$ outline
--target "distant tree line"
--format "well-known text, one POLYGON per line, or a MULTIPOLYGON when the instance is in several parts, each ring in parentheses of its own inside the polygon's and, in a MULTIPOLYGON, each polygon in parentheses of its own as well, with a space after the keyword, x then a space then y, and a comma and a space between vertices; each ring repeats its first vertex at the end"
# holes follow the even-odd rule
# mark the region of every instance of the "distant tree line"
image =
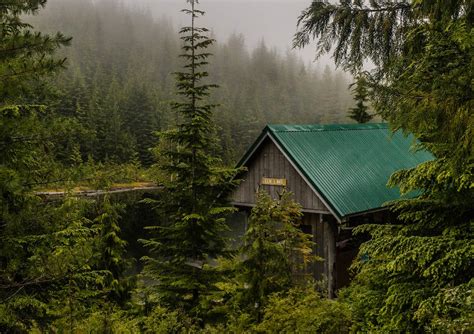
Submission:
MULTIPOLYGON (((72 46, 61 51, 68 59, 67 70, 50 83, 55 86, 56 96, 49 104, 53 113, 70 118, 77 124, 73 139, 63 146, 70 152, 64 152, 65 158, 76 157, 79 151, 82 161, 91 157, 97 161, 111 160, 119 163, 137 159, 145 166, 153 163, 150 151, 156 140, 153 132, 171 126, 178 121, 170 111, 169 102, 176 97, 172 73, 178 70, 182 60, 178 58, 180 42, 172 22, 162 19, 155 20, 150 14, 128 9, 114 1, 84 1, 63 0, 48 2, 48 7, 31 20, 41 31, 61 31, 73 37, 72 46)), ((211 96, 211 102, 221 104, 215 116, 220 144, 217 148, 226 163, 234 163, 267 123, 333 123, 350 121, 346 114, 353 101, 348 89, 349 78, 341 72, 336 72, 327 66, 322 69, 305 63, 290 51, 282 54, 267 46, 263 41, 254 49, 249 51, 242 35, 234 34, 224 42, 220 41, 208 49, 213 55, 209 80, 219 85, 220 89, 211 96)))

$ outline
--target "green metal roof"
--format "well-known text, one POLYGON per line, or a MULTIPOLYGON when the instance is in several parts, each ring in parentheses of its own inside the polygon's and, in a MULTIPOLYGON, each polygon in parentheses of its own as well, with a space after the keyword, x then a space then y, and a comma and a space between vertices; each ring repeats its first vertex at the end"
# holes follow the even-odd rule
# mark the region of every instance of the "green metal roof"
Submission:
POLYGON ((392 173, 398 170, 413 167, 425 161, 434 159, 430 152, 422 151, 412 152, 411 147, 414 142, 413 136, 404 136, 400 131, 393 133, 386 124, 372 124, 328 125, 268 125, 263 131, 261 135, 243 158, 239 165, 245 164, 265 136, 270 135, 286 153, 293 163, 331 207, 340 218, 353 214, 380 208, 386 202, 400 198, 399 190, 385 186, 392 173))

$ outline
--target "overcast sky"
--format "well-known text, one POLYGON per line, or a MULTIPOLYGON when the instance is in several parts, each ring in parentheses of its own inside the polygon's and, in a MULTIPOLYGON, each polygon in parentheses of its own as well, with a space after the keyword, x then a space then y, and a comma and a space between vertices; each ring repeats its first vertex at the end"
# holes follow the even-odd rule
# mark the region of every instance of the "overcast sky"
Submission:
MULTIPOLYGON (((243 33, 248 47, 253 47, 264 38, 268 47, 276 47, 283 52, 291 48, 293 35, 296 31, 297 19, 303 9, 310 4, 312 0, 201 0, 198 8, 207 12, 205 17, 201 19, 199 24, 212 29, 217 39, 223 41, 232 33, 243 33)), ((145 10, 150 10, 155 17, 166 17, 171 18, 177 27, 188 24, 188 17, 179 10, 187 6, 186 0, 124 0, 127 4, 145 10)), ((314 45, 303 50, 294 50, 306 61, 312 61, 314 57, 314 45)), ((325 58, 322 63, 329 62, 325 58)))

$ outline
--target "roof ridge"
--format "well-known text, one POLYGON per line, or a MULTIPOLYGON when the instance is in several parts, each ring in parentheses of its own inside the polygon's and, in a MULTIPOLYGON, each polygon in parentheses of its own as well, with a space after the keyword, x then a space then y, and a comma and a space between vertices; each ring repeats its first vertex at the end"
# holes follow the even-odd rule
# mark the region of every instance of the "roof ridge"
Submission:
POLYGON ((369 130, 386 129, 382 127, 379 128, 357 128, 349 129, 351 128, 329 129, 319 129, 299 130, 296 129, 294 130, 274 130, 274 132, 310 132, 329 131, 360 131, 369 130))
POLYGON ((388 129, 388 123, 365 123, 361 124, 270 124, 266 126, 273 132, 313 132, 336 131, 354 131, 369 130, 388 129))

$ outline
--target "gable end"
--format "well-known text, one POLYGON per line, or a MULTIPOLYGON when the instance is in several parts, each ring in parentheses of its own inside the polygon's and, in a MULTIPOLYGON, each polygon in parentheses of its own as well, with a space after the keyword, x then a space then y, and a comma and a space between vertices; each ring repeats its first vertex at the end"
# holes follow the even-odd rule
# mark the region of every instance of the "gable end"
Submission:
POLYGON ((271 136, 267 135, 262 137, 258 143, 247 157, 246 161, 241 161, 248 169, 242 176, 243 181, 232 196, 233 204, 240 206, 253 206, 256 202, 256 193, 259 188, 265 190, 274 198, 278 198, 278 193, 283 190, 283 186, 279 185, 270 185, 262 184, 263 178, 278 180, 285 180, 287 190, 293 193, 294 199, 301 205, 304 212, 311 212, 329 214, 332 212, 324 201, 312 188, 301 174, 295 167, 271 136))

